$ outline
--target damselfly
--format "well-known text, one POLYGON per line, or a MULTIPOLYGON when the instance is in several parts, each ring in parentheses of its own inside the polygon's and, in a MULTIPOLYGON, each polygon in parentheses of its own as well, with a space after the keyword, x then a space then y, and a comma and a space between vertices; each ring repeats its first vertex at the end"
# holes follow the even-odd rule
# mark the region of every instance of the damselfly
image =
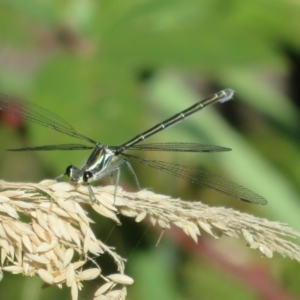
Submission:
POLYGON ((193 152, 219 152, 230 151, 231 149, 218 146, 195 143, 162 143, 138 144, 153 135, 167 128, 180 122, 209 105, 219 102, 223 103, 233 98, 234 91, 230 89, 225 89, 204 100, 200 101, 166 120, 154 126, 124 143, 118 146, 110 146, 104 145, 78 132, 67 122, 59 116, 30 102, 20 100, 16 98, 2 94, 0 94, 0 110, 18 117, 55 130, 65 134, 85 141, 95 145, 91 146, 79 144, 70 144, 50 145, 7 150, 12 151, 65 150, 75 150, 94 149, 81 169, 72 165, 67 167, 66 172, 58 177, 59 178, 65 175, 70 177, 71 183, 76 184, 87 184, 91 192, 91 199, 96 200, 89 183, 100 179, 117 171, 117 185, 118 185, 120 173, 120 166, 126 164, 133 171, 128 159, 134 159, 143 164, 189 181, 215 190, 246 202, 258 204, 267 204, 266 199, 250 190, 238 184, 225 179, 216 175, 211 174, 201 169, 197 169, 177 164, 154 160, 143 159, 134 155, 126 153, 127 150, 160 151, 193 152))

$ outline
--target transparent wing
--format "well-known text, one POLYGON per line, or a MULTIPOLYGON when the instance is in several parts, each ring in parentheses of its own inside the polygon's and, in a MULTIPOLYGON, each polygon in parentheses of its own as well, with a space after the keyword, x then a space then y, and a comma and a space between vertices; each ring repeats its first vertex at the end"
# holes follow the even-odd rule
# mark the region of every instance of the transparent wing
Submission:
POLYGON ((15 149, 7 149, 7 151, 44 151, 63 150, 85 150, 92 149, 95 147, 78 144, 59 144, 57 145, 48 145, 31 147, 27 147, 15 149))
POLYGON ((131 155, 125 154, 121 154, 126 157, 135 159, 139 162, 153 168, 167 173, 172 175, 186 180, 209 188, 247 202, 264 205, 267 204, 267 200, 261 196, 246 188, 238 184, 213 174, 207 172, 201 169, 192 168, 187 166, 160 161, 152 160, 147 160, 131 155))
POLYGON ((9 113, 27 121, 33 122, 42 126, 47 127, 60 132, 79 139, 85 140, 94 144, 97 142, 77 132, 70 124, 60 117, 53 113, 30 102, 21 100, 13 97, 2 94, 0 94, 0 109, 4 112, 9 113))
POLYGON ((145 144, 135 145, 129 148, 128 150, 133 150, 154 151, 163 151, 184 152, 220 152, 231 151, 231 149, 229 148, 219 146, 202 144, 198 143, 183 143, 172 142, 168 143, 155 143, 145 144))

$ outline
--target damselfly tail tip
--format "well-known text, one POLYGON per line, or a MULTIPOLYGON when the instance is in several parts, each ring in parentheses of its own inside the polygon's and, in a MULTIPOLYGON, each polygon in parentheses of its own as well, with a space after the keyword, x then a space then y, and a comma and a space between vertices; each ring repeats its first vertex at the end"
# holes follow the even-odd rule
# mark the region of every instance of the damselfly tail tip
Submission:
POLYGON ((221 96, 220 97, 219 102, 223 103, 227 101, 232 99, 234 94, 234 91, 231 89, 225 89, 220 92, 221 96))

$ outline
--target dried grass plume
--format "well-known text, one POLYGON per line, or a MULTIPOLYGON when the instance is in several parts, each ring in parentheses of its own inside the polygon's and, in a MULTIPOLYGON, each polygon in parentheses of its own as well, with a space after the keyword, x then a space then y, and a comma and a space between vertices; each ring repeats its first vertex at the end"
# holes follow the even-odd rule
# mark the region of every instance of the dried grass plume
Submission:
POLYGON ((30 276, 38 275, 47 285, 55 285, 59 287, 66 285, 70 288, 73 300, 78 300, 78 291, 83 287, 83 281, 102 277, 103 285, 95 292, 94 299, 126 299, 126 286, 133 283, 133 279, 125 274, 125 261, 113 248, 106 245, 95 236, 89 225, 93 222, 88 216, 87 212, 81 207, 80 202, 88 203, 96 212, 119 223, 118 214, 134 218, 137 223, 147 217, 153 225, 157 224, 161 227, 167 229, 173 224, 179 227, 196 242, 201 229, 215 238, 219 238, 223 235, 236 238, 244 238, 250 248, 257 249, 265 256, 271 258, 274 252, 300 261, 300 247, 291 241, 291 238, 298 238, 300 234, 284 224, 273 222, 223 207, 210 207, 199 202, 187 202, 144 190, 134 193, 128 193, 119 188, 115 198, 115 186, 93 188, 97 201, 91 202, 88 188, 84 186, 76 187, 68 183, 58 183, 52 180, 45 180, 39 183, 10 183, 0 180, 0 243, 1 253, 0 280, 3 276, 3 271, 30 276), (113 258, 116 265, 116 274, 103 274, 99 265, 94 261, 92 257, 101 255, 106 252, 113 258))

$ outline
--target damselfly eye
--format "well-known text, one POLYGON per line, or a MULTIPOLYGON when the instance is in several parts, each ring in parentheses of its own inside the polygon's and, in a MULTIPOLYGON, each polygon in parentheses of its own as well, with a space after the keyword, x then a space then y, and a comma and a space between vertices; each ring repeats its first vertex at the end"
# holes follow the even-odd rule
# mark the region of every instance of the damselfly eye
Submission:
POLYGON ((89 181, 93 176, 92 172, 88 171, 86 171, 85 173, 84 171, 83 177, 83 181, 86 183, 90 182, 89 181))
POLYGON ((74 170, 74 166, 72 165, 71 165, 67 167, 66 170, 65 174, 69 177, 71 177, 72 174, 74 170))

